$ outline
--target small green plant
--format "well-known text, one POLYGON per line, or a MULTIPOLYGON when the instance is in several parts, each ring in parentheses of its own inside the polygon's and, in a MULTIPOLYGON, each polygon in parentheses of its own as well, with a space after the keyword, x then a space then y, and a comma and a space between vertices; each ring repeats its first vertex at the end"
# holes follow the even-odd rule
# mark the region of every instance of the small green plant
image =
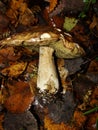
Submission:
POLYGON ((98 106, 94 107, 94 108, 87 111, 82 114, 87 115, 94 112, 98 111, 98 106))
POLYGON ((83 0, 83 1, 85 4, 84 10, 79 14, 79 18, 85 18, 86 16, 86 12, 89 10, 90 6, 91 5, 96 3, 96 0, 83 0))

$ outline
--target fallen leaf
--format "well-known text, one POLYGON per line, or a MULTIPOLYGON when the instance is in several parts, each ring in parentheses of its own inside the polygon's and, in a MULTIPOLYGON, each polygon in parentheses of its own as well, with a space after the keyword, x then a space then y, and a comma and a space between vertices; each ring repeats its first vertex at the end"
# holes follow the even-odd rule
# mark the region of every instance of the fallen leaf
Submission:
POLYGON ((65 17, 65 21, 63 27, 66 31, 71 31, 76 25, 78 21, 77 19, 73 18, 65 17))
POLYGON ((5 114, 4 123, 3 122, 4 130, 38 130, 38 125, 37 121, 34 116, 30 111, 27 111, 27 112, 15 114, 8 112, 5 114))
POLYGON ((45 116, 44 121, 44 128, 46 128, 48 130, 79 130, 75 127, 73 126, 68 125, 70 124, 64 124, 63 122, 61 123, 57 123, 59 124, 54 123, 48 116, 45 116))
POLYGON ((96 125, 98 117, 98 113, 92 113, 94 114, 90 114, 88 117, 88 119, 86 123, 85 129, 90 130, 97 130, 97 123, 96 125))
POLYGON ((17 0, 19 1, 15 0, 11 0, 9 3, 9 7, 7 11, 6 10, 6 14, 10 19, 11 23, 15 25, 16 28, 18 25, 18 24, 22 24, 23 25, 28 26, 37 22, 37 20, 34 15, 34 14, 28 7, 27 3, 25 2, 23 1, 25 0, 17 0))
POLYGON ((16 77, 23 73, 26 68, 27 64, 27 62, 19 62, 21 63, 16 63, 12 65, 8 66, 10 67, 5 68, 1 71, 2 75, 10 77, 16 77))
POLYGON ((84 123, 85 125, 86 118, 83 114, 83 113, 79 111, 75 111, 74 113, 74 117, 73 117, 75 121, 75 124, 73 125, 75 125, 79 128, 83 128, 84 123))
POLYGON ((18 22, 23 25, 25 26, 34 25, 32 24, 37 23, 38 19, 37 21, 37 17, 36 19, 35 17, 31 10, 27 8, 24 14, 20 16, 18 22))
POLYGON ((49 12, 53 11, 57 4, 57 0, 49 0, 50 5, 49 6, 49 12))
POLYGON ((10 81, 8 85, 9 90, 9 94, 10 94, 6 99, 6 101, 4 103, 5 108, 10 112, 13 113, 22 113, 26 111, 30 108, 31 104, 34 100, 34 96, 31 91, 30 88, 29 84, 25 82, 21 81, 10 81))
POLYGON ((17 54, 15 54, 15 49, 12 47, 3 47, 5 48, 1 48, 0 51, 0 56, 2 56, 3 60, 7 61, 5 60, 9 61, 8 60, 12 61, 16 61, 20 56, 20 54, 19 50, 17 54))
POLYGON ((98 61, 94 60, 92 60, 88 68, 88 72, 89 72, 92 73, 90 72, 97 73, 98 71, 98 61))
POLYGON ((93 19, 91 23, 89 28, 92 29, 94 29, 96 26, 98 31, 98 16, 97 18, 94 14, 93 19))

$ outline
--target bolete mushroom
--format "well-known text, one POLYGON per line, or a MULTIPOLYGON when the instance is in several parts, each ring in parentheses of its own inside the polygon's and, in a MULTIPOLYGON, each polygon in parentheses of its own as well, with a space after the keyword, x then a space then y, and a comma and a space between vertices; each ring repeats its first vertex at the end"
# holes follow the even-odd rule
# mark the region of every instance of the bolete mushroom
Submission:
POLYGON ((42 26, 44 27, 37 26, 32 29, 22 33, 18 33, 13 35, 12 36, 1 41, 0 40, 0 45, 3 46, 22 46, 29 49, 30 51, 35 50, 39 51, 39 62, 38 75, 37 86, 41 92, 43 92, 48 91, 48 92, 53 94, 57 92, 58 92, 59 87, 59 83, 57 74, 54 62, 53 55, 53 51, 55 55, 60 58, 65 58, 69 59, 70 58, 74 58, 82 56, 86 53, 85 52, 82 47, 81 47, 76 43, 75 43, 71 40, 67 40, 70 39, 71 39, 71 37, 67 35, 64 37, 61 32, 57 31, 57 29, 46 27, 48 26, 42 26))

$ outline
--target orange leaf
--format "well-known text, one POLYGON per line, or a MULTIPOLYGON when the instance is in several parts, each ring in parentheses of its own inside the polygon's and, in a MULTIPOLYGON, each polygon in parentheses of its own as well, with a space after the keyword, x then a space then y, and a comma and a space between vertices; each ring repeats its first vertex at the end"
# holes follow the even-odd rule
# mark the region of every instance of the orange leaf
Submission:
POLYGON ((10 83, 8 84, 10 96, 8 97, 7 98, 5 102, 4 103, 5 108, 12 113, 20 113, 24 112, 29 109, 31 104, 34 100, 34 95, 32 94, 28 83, 21 81, 12 81, 14 80, 10 81, 10 83))
POLYGON ((13 65, 12 65, 9 67, 2 70, 1 73, 6 76, 12 77, 16 77, 23 73, 27 65, 26 61, 25 63, 23 62, 19 62, 21 63, 17 63, 13 65))
POLYGON ((90 29, 94 29, 97 25, 98 27, 98 19, 94 14, 93 19, 93 20, 90 25, 90 29))
POLYGON ((50 0, 49 12, 53 11, 57 4, 57 0, 50 0))

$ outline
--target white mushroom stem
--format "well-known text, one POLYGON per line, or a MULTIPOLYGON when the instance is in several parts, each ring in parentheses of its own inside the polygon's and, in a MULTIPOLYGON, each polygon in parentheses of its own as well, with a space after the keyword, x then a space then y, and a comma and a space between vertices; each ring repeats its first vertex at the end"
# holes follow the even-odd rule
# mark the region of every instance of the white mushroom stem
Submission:
POLYGON ((37 83, 37 87, 40 91, 41 92, 49 92, 50 94, 54 94, 58 91, 59 87, 59 82, 57 74, 55 65, 54 60, 53 54, 54 50, 54 49, 49 47, 41 46, 39 52, 39 61, 38 74, 37 83))

